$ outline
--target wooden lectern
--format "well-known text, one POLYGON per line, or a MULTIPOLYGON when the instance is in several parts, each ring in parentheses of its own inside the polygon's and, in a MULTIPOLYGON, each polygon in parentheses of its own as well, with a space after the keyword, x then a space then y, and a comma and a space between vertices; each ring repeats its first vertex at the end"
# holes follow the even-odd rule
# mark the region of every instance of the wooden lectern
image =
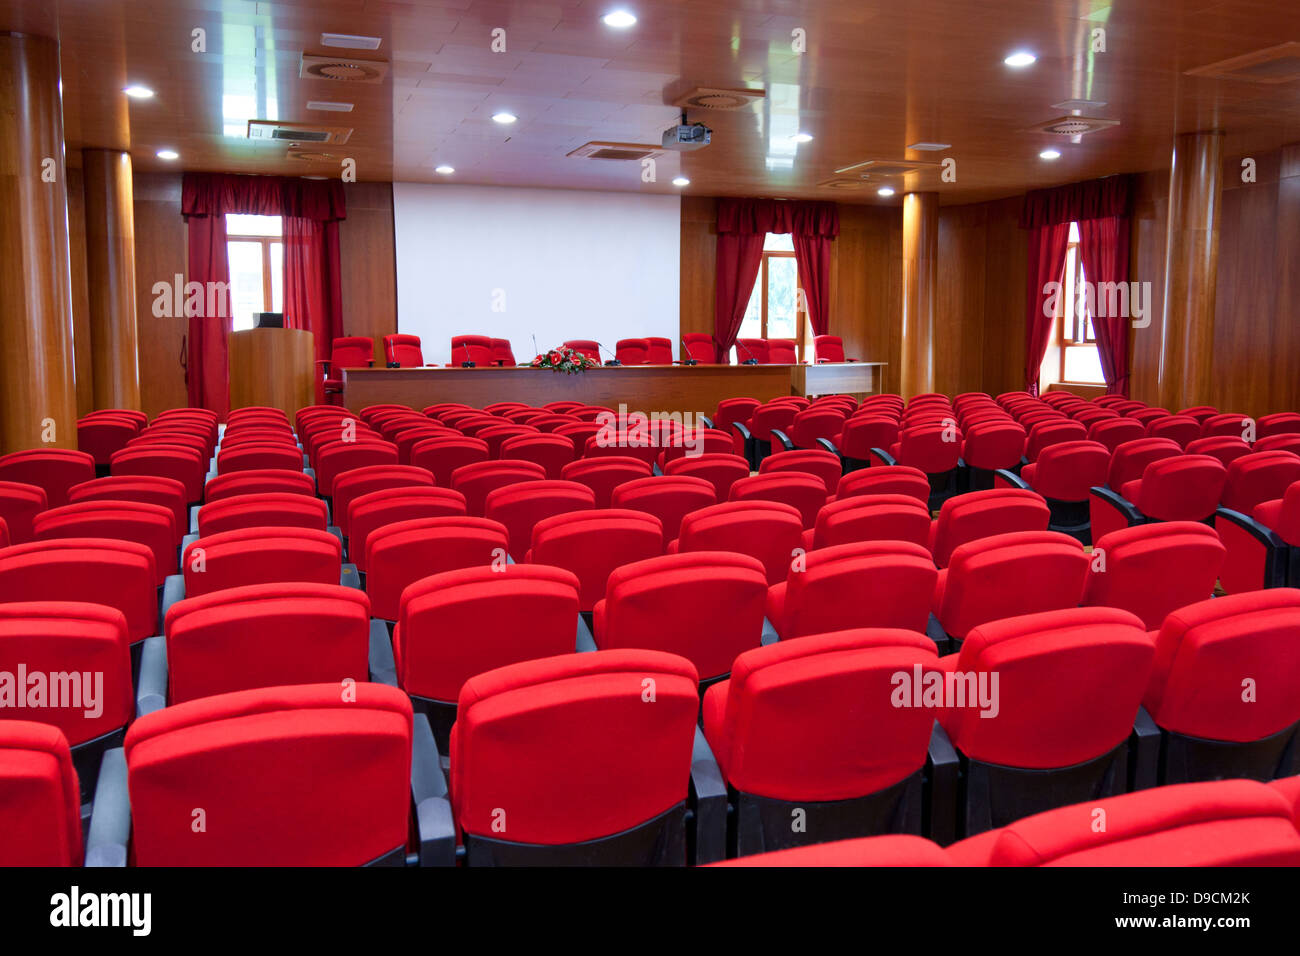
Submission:
POLYGON ((313 334, 305 330, 277 328, 257 328, 232 332, 229 336, 229 383, 231 409, 249 406, 268 406, 282 409, 292 423, 298 410, 315 403, 315 359, 313 334))

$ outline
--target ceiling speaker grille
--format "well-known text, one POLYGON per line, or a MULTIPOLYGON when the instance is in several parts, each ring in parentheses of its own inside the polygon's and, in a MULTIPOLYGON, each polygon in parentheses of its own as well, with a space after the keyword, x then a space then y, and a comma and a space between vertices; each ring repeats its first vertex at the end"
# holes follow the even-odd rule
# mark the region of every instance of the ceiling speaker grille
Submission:
POLYGON ((303 54, 300 66, 300 78, 315 78, 349 82, 378 83, 382 82, 388 72, 388 64, 384 61, 376 61, 352 58, 325 57, 303 54))
POLYGON ((1188 75, 1230 79, 1267 84, 1280 84, 1300 79, 1300 42, 1293 41, 1186 71, 1188 75))
POLYGON ((696 88, 673 101, 672 105, 682 109, 690 108, 717 111, 729 111, 741 109, 765 97, 765 90, 744 89, 696 88))

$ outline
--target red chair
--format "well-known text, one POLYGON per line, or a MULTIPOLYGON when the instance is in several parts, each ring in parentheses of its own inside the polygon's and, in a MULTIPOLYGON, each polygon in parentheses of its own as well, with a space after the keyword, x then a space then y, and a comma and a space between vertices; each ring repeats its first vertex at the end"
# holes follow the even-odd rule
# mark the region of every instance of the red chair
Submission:
POLYGON ((1256 435, 1258 439, 1279 435, 1300 434, 1300 413, 1288 412, 1281 412, 1260 417, 1256 424, 1256 435))
POLYGON ((275 528, 252 527, 233 530, 195 539, 184 548, 182 562, 186 597, 193 597, 231 588, 257 584, 296 582, 339 584, 343 579, 342 546, 336 535, 315 529, 285 527, 275 528))
POLYGON ((351 537, 350 506, 355 500, 374 491, 404 489, 423 486, 431 487, 435 484, 432 475, 426 470, 417 466, 393 464, 363 465, 344 471, 336 476, 332 490, 333 518, 341 533, 347 538, 351 537))
POLYGON ((32 519, 47 508, 47 497, 44 488, 32 484, 10 481, 0 481, 0 519, 6 523, 10 544, 17 544, 32 540, 32 519))
POLYGON ((721 430, 696 426, 690 429, 684 429, 672 436, 672 443, 660 451, 655 463, 664 471, 670 462, 685 457, 698 457, 717 454, 732 455, 734 447, 733 435, 721 430))
POLYGON ((953 641, 962 642, 973 629, 988 622, 1078 606, 1082 595, 1089 562, 1079 541, 1057 531, 1000 534, 969 542, 954 549, 948 567, 940 573, 934 592, 933 613, 943 632, 953 641))
POLYGON ((564 466, 575 460, 576 452, 573 441, 566 436, 541 432, 527 432, 506 437, 500 444, 500 457, 510 459, 530 461, 542 466, 548 479, 559 479, 564 466))
POLYGON ((1043 532, 1048 530, 1051 513, 1046 501, 1035 491, 1012 488, 998 488, 959 495, 944 502, 939 514, 929 529, 928 545, 937 566, 942 569, 949 565, 954 551, 967 543, 1015 532, 1043 532))
POLYGON ((110 501, 87 501, 48 509, 33 518, 33 540, 38 541, 59 538, 99 538, 139 543, 149 548, 154 556, 155 586, 162 586, 167 576, 177 572, 176 556, 179 532, 175 525, 175 513, 166 506, 135 501, 114 500, 110 501))
POLYGON ((87 453, 93 457, 96 466, 103 467, 108 465, 111 454, 125 446, 127 442, 138 434, 141 426, 137 420, 124 416, 101 415, 85 417, 77 421, 77 449, 87 453))
POLYGON ((691 359, 700 364, 714 364, 716 360, 713 340, 712 336, 706 333, 684 333, 682 337, 682 343, 686 353, 682 360, 691 359))
POLYGON ((667 461, 662 468, 666 476, 678 476, 699 478, 712 483, 718 501, 727 501, 731 486, 737 481, 750 476, 749 464, 742 456, 726 453, 705 453, 697 457, 682 457, 667 461))
MULTIPOLYGON (((341 687, 344 681, 368 675, 370 602, 361 590, 336 584, 281 582, 234 588, 178 601, 168 609, 165 620, 165 676, 160 667, 156 680, 165 679, 166 703, 171 706, 205 697, 255 688, 333 682, 341 687)), ((149 673, 151 661, 146 655, 141 675, 149 673)))
POLYGON ((1112 454, 1105 485, 1112 489, 1119 489, 1127 482, 1139 479, 1147 467, 1151 462, 1177 456, 1183 453, 1181 448, 1173 439, 1159 438, 1145 438, 1121 444, 1112 454))
POLYGON ((798 449, 807 450, 816 449, 831 453, 833 448, 827 447, 844 430, 848 413, 845 406, 838 403, 822 403, 800 411, 795 415, 788 432, 778 428, 772 428, 773 449, 779 445, 787 451, 798 449))
POLYGON ((1111 455, 1106 446, 1091 440, 1061 442, 1045 447, 1036 461, 1024 465, 1018 477, 1009 472, 998 472, 997 484, 1031 489, 1045 498, 1053 515, 1049 528, 1089 540, 1090 528, 1089 502, 1092 489, 1103 485, 1108 475, 1111 455))
POLYGON ((1221 413, 1206 417, 1202 421, 1202 437, 1233 436, 1245 440, 1255 424, 1253 419, 1241 413, 1221 413))
POLYGON ((899 427, 898 421, 890 414, 869 409, 855 414, 845 421, 843 428, 833 441, 833 450, 838 452, 844 460, 846 472, 850 472, 867 467, 873 449, 887 450, 898 443, 899 427))
POLYGON ((200 865, 205 866, 333 866, 404 862, 410 834, 422 834, 421 821, 413 818, 412 715, 409 699, 396 688, 358 681, 345 696, 337 682, 249 690, 191 701, 144 715, 131 726, 124 743, 131 818, 130 847, 138 866, 200 865), (230 831, 219 839, 190 825, 193 808, 202 807, 211 820, 229 820, 230 831))
POLYGON ((389 442, 373 440, 343 441, 328 442, 321 446, 316 456, 316 479, 318 494, 327 497, 332 496, 335 478, 342 473, 365 466, 382 465, 398 466, 398 455, 396 446, 389 442))
POLYGON ((674 365, 673 354, 673 344, 671 339, 664 337, 645 337, 648 347, 645 364, 656 365, 674 365))
POLYGON ((1012 469, 1021 463, 1027 440, 1025 429, 1018 423, 1004 416, 974 421, 969 424, 963 423, 963 437, 960 453, 960 460, 969 470, 968 485, 975 490, 991 488, 994 481, 993 472, 1012 469))
POLYGON ((766 364, 798 364, 797 345, 794 339, 768 338, 767 343, 767 355, 766 364))
POLYGON ((932 498, 937 504, 953 487, 953 478, 959 462, 963 436, 953 419, 945 417, 944 423, 923 424, 902 428, 898 441, 888 451, 873 449, 871 453, 871 465, 908 465, 919 469, 925 473, 930 484, 932 498))
POLYGON ((924 810, 923 787, 934 715, 923 707, 896 707, 896 676, 937 669, 933 644, 921 634, 887 628, 865 628, 811 636, 746 651, 737 658, 731 678, 707 690, 703 711, 703 730, 732 795, 736 819, 730 852, 740 855, 881 832, 921 833, 924 810), (791 818, 801 819, 805 826, 791 827, 791 818))
POLYGON ((601 649, 647 649, 679 654, 691 661, 706 683, 726 676, 738 654, 759 646, 763 631, 767 579, 762 564, 755 558, 733 552, 688 552, 655 557, 618 567, 610 574, 606 597, 594 605, 594 643, 601 649), (683 611, 666 623, 662 614, 665 608, 683 611))
POLYGON ((930 840, 913 835, 897 834, 835 841, 753 854, 709 865, 716 867, 895 867, 954 866, 954 862, 942 848, 930 840))
POLYGON ((693 511, 716 504, 717 497, 714 485, 705 479, 683 475, 665 476, 632 479, 616 486, 611 494, 610 508, 642 511, 655 516, 661 521, 666 541, 677 538, 683 517, 693 511))
POLYGON ((280 469, 294 471, 301 471, 303 467, 303 454, 295 445, 288 443, 277 444, 250 442, 227 447, 224 442, 217 456, 217 470, 220 475, 243 470, 271 470, 280 469))
POLYGON ((905 541, 927 546, 930 530, 930 513, 924 502, 908 495, 880 494, 867 496, 855 496, 830 501, 819 510, 813 528, 803 531, 803 547, 808 550, 864 541, 905 541))
POLYGON ((1277 588, 1202 601, 1178 610, 1166 619, 1155 642, 1155 658, 1142 702, 1161 732, 1159 783, 1172 783, 1240 777, 1264 780, 1300 774, 1296 739, 1300 722, 1300 589, 1277 588))
POLYGON ((956 865, 971 866, 1183 867, 1238 866, 1300 866, 1300 843, 1287 801, 1267 785, 1247 780, 1224 780, 1214 782, 1166 786, 1099 800, 1094 799, 1032 816, 948 847, 948 856, 956 865), (1103 829, 1095 825, 1102 818, 1109 822, 1103 829))
POLYGON ((643 338, 617 340, 615 358, 621 365, 635 366, 647 364, 647 360, 649 349, 649 342, 643 338))
POLYGON ((542 521, 553 516, 573 512, 595 510, 595 494, 588 486, 572 481, 542 479, 495 488, 486 495, 484 513, 487 519, 499 522, 507 528, 509 553, 518 561, 526 554, 532 542, 534 528, 542 521))
POLYGON ((525 563, 550 565, 574 572, 580 582, 580 611, 591 611, 605 595, 607 581, 612 571, 622 565, 664 553, 663 527, 658 518, 644 512, 621 509, 599 509, 574 515, 563 514, 541 520, 533 528, 532 545, 524 557, 525 563))
POLYGON ((828 499, 824 478, 800 471, 769 472, 738 480, 731 487, 728 500, 735 502, 763 500, 789 504, 798 511, 804 528, 812 528, 819 512, 828 499))
POLYGON ((689 839, 699 862, 722 858, 725 791, 705 785, 703 774, 718 770, 707 756, 692 761, 698 705, 696 669, 684 658, 652 651, 617 650, 565 655, 516 664, 472 677, 461 689, 451 747, 450 797, 467 865, 516 865, 687 864, 689 839), (648 707, 643 701, 647 679, 653 683, 656 703, 648 707), (503 834, 499 824, 501 808, 510 807, 509 828, 503 834), (526 766, 546 767, 545 774, 520 774, 526 766))
POLYGON ((1088 440, 1088 429, 1077 421, 1067 420, 1045 421, 1035 425, 1029 429, 1025 449, 1026 462, 1035 463, 1045 448, 1061 443, 1088 440))
POLYGON ((353 499, 348 509, 350 533, 347 552, 349 558, 363 574, 367 572, 366 555, 369 536, 378 529, 386 525, 414 519, 450 516, 464 516, 466 512, 464 496, 454 490, 429 486, 403 486, 369 492, 353 499))
POLYGON ((1110 418, 1096 421, 1089 427, 1088 439, 1105 445, 1113 454, 1120 445, 1130 441, 1140 440, 1146 437, 1146 431, 1141 423, 1132 419, 1122 418, 1110 418))
POLYGON ((1153 462, 1147 466, 1141 479, 1128 482, 1118 490, 1098 487, 1092 489, 1090 501, 1092 536, 1097 539, 1116 529, 1150 521, 1207 521, 1216 513, 1228 472, 1216 458, 1203 455, 1183 455, 1153 462))
POLYGON ((6 795, 0 810, 0 824, 7 837, 0 845, 0 866, 11 867, 81 866, 83 861, 79 784, 66 737, 61 730, 48 724, 9 719, 0 722, 0 791, 6 795))
POLYGON ((96 478, 94 458, 88 453, 76 450, 51 448, 17 451, 0 457, 0 482, 33 485, 44 490, 49 508, 68 504, 68 489, 74 485, 96 478))
POLYGON ((996 694, 968 693, 964 705, 940 709, 939 720, 960 756, 964 779, 958 811, 959 829, 966 837, 1008 824, 1024 816, 1074 802, 1099 800, 1126 791, 1129 739, 1138 720, 1143 691, 1155 650, 1140 621, 1127 612, 1110 608, 1072 607, 985 622, 970 631, 959 652, 939 663, 948 674, 965 675, 967 686, 990 689, 997 680, 996 694))
POLYGON ((747 397, 726 399, 719 402, 712 420, 712 427, 726 431, 732 431, 733 424, 737 422, 748 425, 754 413, 762 404, 759 400, 747 397))
POLYGON ((110 467, 112 476, 155 476, 171 478, 183 484, 188 503, 197 503, 203 499, 204 482, 207 471, 207 461, 199 451, 177 445, 153 444, 126 448, 112 454, 110 467))
POLYGON ((735 343, 737 361, 741 364, 769 364, 768 353, 768 343, 766 339, 758 338, 736 338, 735 343))
POLYGON ((1216 512, 1215 527, 1228 552, 1219 581, 1229 594, 1283 586, 1300 587, 1300 481, 1291 485, 1280 498, 1261 503, 1248 515, 1222 508, 1216 512))
POLYGON ((800 450, 783 452, 766 458, 760 463, 759 475, 792 472, 811 474, 821 479, 829 496, 835 496, 841 476, 841 460, 830 451, 819 450, 800 450))
POLYGON ((853 359, 846 359, 842 338, 838 336, 828 335, 816 335, 814 339, 814 348, 816 363, 841 363, 847 361, 857 361, 853 359))
POLYGON ((499 567, 471 567, 434 574, 415 581, 403 591, 398 619, 392 635, 397 684, 412 698, 417 710, 428 715, 441 753, 447 748, 456 714, 456 704, 464 683, 477 675, 515 663, 574 653, 578 619, 579 583, 572 573, 555 567, 516 564, 499 567))
POLYGON ((383 525, 370 532, 365 541, 366 591, 371 600, 372 614, 381 620, 396 621, 399 615, 401 597, 405 588, 422 578, 448 571, 477 566, 507 567, 508 543, 507 529, 498 522, 479 517, 444 516, 400 521, 383 525))
POLYGON ((204 492, 205 502, 210 502, 237 495, 264 492, 283 492, 314 496, 315 488, 312 478, 305 473, 282 470, 250 470, 215 476, 205 484, 204 492))
POLYGON ((523 482, 544 480, 546 476, 542 466, 530 461, 502 459, 466 464, 454 470, 451 477, 451 487, 465 496, 467 510, 470 515, 483 515, 487 494, 496 489, 523 482))
POLYGON ((225 531, 256 527, 287 527, 310 528, 324 532, 327 528, 327 510, 325 500, 293 493, 267 492, 229 497, 203 505, 198 511, 198 533, 202 538, 225 531))
POLYGON ((1236 460, 1251 453, 1251 446, 1237 435, 1219 435, 1195 439, 1187 443, 1185 450, 1188 455, 1208 455, 1217 459, 1227 468, 1236 460))
POLYGON ((179 545, 182 536, 188 531, 190 523, 184 487, 174 479, 151 476, 107 476, 70 487, 68 494, 70 504, 93 501, 134 501, 164 506, 172 512, 177 536, 175 544, 179 545))
POLYGON ((383 362, 390 368, 419 368, 424 362, 424 352, 420 348, 420 336, 384 336, 383 341, 383 362))
POLYGON ((836 498, 841 499, 863 495, 886 494, 899 494, 911 496, 922 502, 927 502, 930 494, 930 484, 925 473, 918 468, 905 465, 877 466, 852 472, 843 476, 837 487, 836 498))
POLYGON ((1200 423, 1196 418, 1183 414, 1178 415, 1170 415, 1160 418, 1155 418, 1147 422, 1146 428, 1148 437, 1170 438, 1184 448, 1192 441, 1201 436, 1201 428, 1200 423))
POLYGON ((467 362, 471 362, 477 367, 490 367, 496 362, 491 337, 480 335, 460 335, 451 337, 451 359, 448 367, 461 367, 467 362))
POLYGON ((453 437, 438 437, 421 440, 413 446, 410 457, 412 465, 429 471, 434 477, 435 484, 445 487, 450 486, 453 472, 465 465, 488 461, 488 446, 486 442, 478 438, 457 436, 453 437))
POLYGON ((595 505, 597 509, 609 508, 614 488, 628 481, 651 476, 652 467, 648 462, 634 457, 609 455, 600 457, 579 459, 562 467, 561 478, 567 481, 574 481, 587 485, 595 494, 595 505))
POLYGON ((1279 450, 1289 451, 1300 456, 1300 434, 1292 433, 1277 433, 1257 440, 1253 447, 1254 451, 1279 450))
POLYGON ((576 351, 586 356, 598 364, 602 361, 599 350, 599 344, 593 340, 568 340, 562 343, 564 348, 576 351))
POLYGON ((517 362, 512 349, 511 343, 509 339, 503 339, 493 338, 490 340, 493 353, 494 363, 500 366, 509 367, 515 366, 517 362))
POLYGON ((370 367, 373 363, 374 341, 368 337, 355 336, 335 338, 332 343, 331 359, 317 361, 317 368, 323 382, 323 394, 327 400, 331 396, 342 396, 342 370, 348 368, 361 368, 370 367))
POLYGON ((1138 616, 1149 631, 1157 630, 1170 614, 1211 596, 1224 562, 1226 550, 1212 527, 1196 522, 1173 521, 1133 526, 1111 532, 1095 542, 1081 604, 1085 606, 1103 606, 1120 608, 1138 616))
POLYGON ((1265 451, 1251 453, 1236 459, 1229 466, 1220 504, 1223 508, 1250 515, 1257 506, 1267 501, 1282 498, 1289 486, 1300 480, 1300 457, 1287 451, 1265 451))

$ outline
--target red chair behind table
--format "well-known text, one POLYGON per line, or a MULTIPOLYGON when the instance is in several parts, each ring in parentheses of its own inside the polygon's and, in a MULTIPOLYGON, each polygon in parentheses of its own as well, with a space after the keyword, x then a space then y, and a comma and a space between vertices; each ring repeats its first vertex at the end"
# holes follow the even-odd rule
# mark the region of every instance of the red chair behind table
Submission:
POLYGON ((482 368, 492 366, 495 357, 491 337, 480 335, 460 335, 452 337, 450 345, 451 351, 448 367, 461 367, 467 362, 473 362, 475 367, 482 368))
POLYGON ((562 343, 564 348, 579 352, 599 364, 601 363, 600 348, 599 344, 594 340, 568 340, 562 343))
POLYGON ((817 363, 841 363, 847 361, 857 361, 854 359, 846 359, 842 338, 838 336, 828 335, 819 335, 814 337, 814 355, 817 363))
POLYGON ((510 340, 493 338, 491 342, 495 364, 506 367, 516 366, 517 362, 513 352, 510 340))
POLYGON ((637 366, 646 364, 649 351, 649 342, 643 338, 617 340, 615 357, 620 364, 630 366, 637 366))
POLYGON ((768 338, 767 343, 767 364, 798 364, 797 344, 794 339, 768 338))
POLYGON ((766 339, 758 338, 736 338, 735 343, 735 351, 737 362, 741 364, 768 364, 768 344, 766 339))
POLYGON ((342 397, 342 370, 348 368, 363 368, 372 366, 374 355, 374 341, 369 337, 356 336, 335 338, 332 343, 331 357, 327 360, 318 360, 317 365, 323 384, 323 394, 326 400, 332 397, 342 397))
POLYGON ((673 355, 673 344, 671 339, 664 337, 646 337, 648 348, 645 364, 656 365, 669 365, 674 364, 673 355))
POLYGON ((699 364, 712 364, 716 363, 716 358, 712 336, 706 333, 687 333, 682 336, 682 343, 686 352, 682 360, 692 359, 699 364))

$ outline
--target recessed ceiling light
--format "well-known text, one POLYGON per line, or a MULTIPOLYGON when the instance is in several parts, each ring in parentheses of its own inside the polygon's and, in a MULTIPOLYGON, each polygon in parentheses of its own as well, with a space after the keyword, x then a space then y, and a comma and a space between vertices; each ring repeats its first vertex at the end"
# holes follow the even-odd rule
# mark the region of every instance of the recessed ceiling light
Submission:
POLYGON ((812 141, 814 137, 810 134, 805 132, 799 132, 790 137, 793 142, 800 143, 804 143, 812 141))
POLYGON ((1004 59, 1004 63, 1008 66, 1015 68, 1022 68, 1033 64, 1036 60, 1036 56, 1028 51, 1018 51, 1009 55, 1004 59))
POLYGON ((435 167, 435 172, 442 175, 449 175, 455 172, 454 167, 444 164, 435 167))
POLYGON ((625 10, 616 10, 607 14, 602 17, 603 22, 608 26, 616 28, 627 28, 636 24, 637 20, 636 16, 625 10))
POLYGON ((321 33, 321 45, 327 47, 355 49, 376 50, 381 44, 381 38, 358 35, 353 35, 330 33, 321 33))
POLYGON ((131 85, 121 90, 127 95, 133 98, 140 99, 146 99, 151 98, 155 95, 153 90, 147 87, 140 85, 131 85))
POLYGON ((157 157, 161 159, 171 161, 179 158, 179 153, 172 149, 168 149, 161 149, 156 152, 157 157))
POLYGON ((890 197, 896 194, 893 188, 884 185, 877 190, 877 194, 882 197, 890 197))
POLYGON ((513 114, 506 111, 499 111, 499 112, 492 114, 492 120, 500 124, 510 124, 517 121, 517 117, 513 114))
POLYGON ((677 176, 672 181, 673 185, 680 187, 686 186, 690 184, 690 180, 683 176, 677 176))
POLYGON ((1058 150, 1048 148, 1039 153, 1039 157, 1044 160, 1055 160, 1060 158, 1061 154, 1058 150))

